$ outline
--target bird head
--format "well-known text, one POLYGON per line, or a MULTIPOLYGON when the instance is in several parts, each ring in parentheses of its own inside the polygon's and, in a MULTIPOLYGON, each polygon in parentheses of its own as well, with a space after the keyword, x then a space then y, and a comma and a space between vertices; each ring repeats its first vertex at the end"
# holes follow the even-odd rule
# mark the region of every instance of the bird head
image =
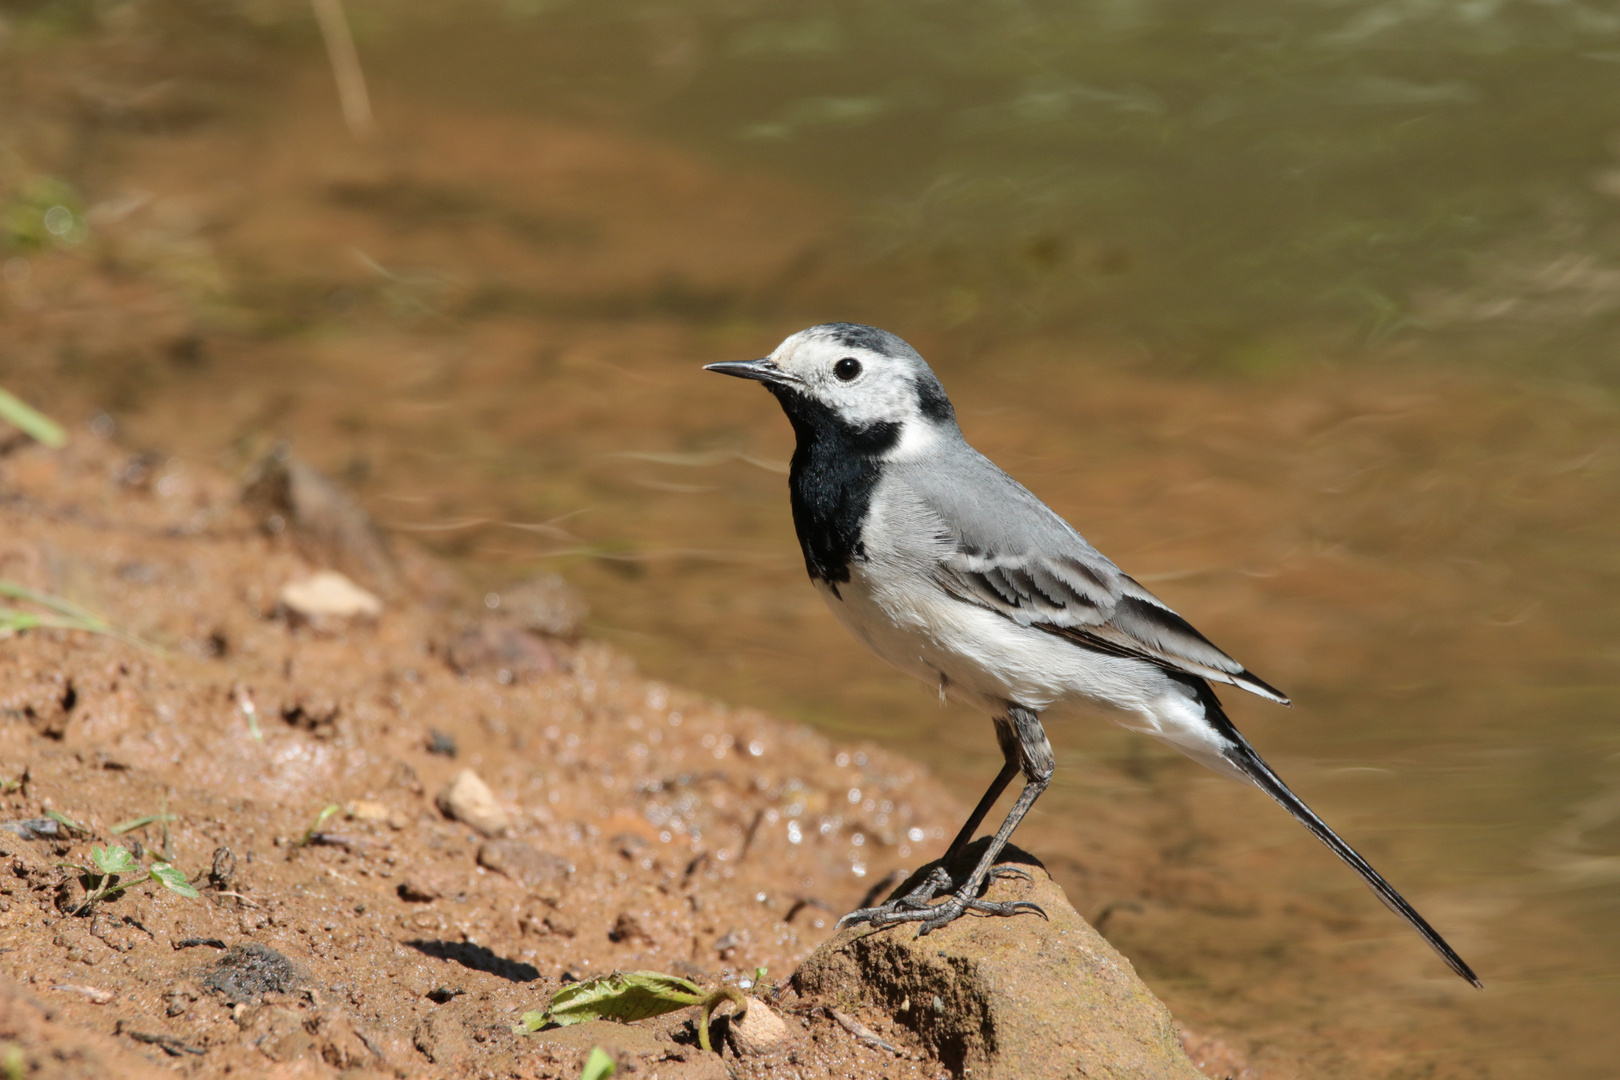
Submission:
POLYGON ((952 406, 935 374, 915 349, 893 333, 861 324, 831 323, 811 327, 789 336, 769 356, 756 360, 713 363, 706 370, 759 381, 774 394, 800 434, 830 425, 853 431, 892 430, 898 451, 923 444, 942 434, 959 434, 952 406))

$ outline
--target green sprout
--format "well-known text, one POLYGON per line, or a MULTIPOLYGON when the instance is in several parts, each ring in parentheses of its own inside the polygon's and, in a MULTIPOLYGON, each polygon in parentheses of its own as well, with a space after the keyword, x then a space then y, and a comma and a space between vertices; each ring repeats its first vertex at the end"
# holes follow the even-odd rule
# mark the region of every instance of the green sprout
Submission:
POLYGON ((72 914, 77 915, 90 910, 94 904, 113 897, 134 886, 154 880, 170 891, 194 899, 200 895, 180 870, 166 862, 154 862, 146 873, 139 877, 121 880, 123 876, 139 872, 141 868, 129 850, 119 845, 92 845, 91 854, 92 867, 66 862, 57 865, 79 870, 92 884, 87 885, 85 899, 72 914))
MULTIPOLYGON (((709 1025, 715 1008, 730 1000, 735 1006, 734 1016, 743 1017, 748 1007, 746 996, 735 986, 722 986, 710 992, 683 978, 654 971, 613 972, 612 973, 565 986, 553 996, 547 1009, 527 1012, 519 1020, 520 1027, 530 1032, 551 1026, 565 1026, 588 1021, 605 1019, 628 1023, 695 1006, 702 1007, 697 1029, 700 1046, 706 1051, 712 1051, 709 1035, 709 1025)), ((764 977, 765 969, 756 969, 756 982, 764 977)))
POLYGON ((327 819, 341 810, 341 805, 333 803, 326 806, 322 809, 312 823, 292 846, 294 848, 302 848, 313 842, 319 833, 321 827, 327 819))
POLYGON ((613 1058, 609 1055, 599 1046, 593 1046, 580 1074, 580 1080, 607 1080, 614 1075, 616 1068, 613 1058))

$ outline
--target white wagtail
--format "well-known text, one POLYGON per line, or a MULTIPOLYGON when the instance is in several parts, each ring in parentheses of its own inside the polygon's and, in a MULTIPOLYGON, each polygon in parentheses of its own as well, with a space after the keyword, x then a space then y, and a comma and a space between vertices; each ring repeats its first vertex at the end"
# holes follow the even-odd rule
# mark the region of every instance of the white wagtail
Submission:
POLYGON ((1005 764, 954 840, 941 867, 972 840, 983 818, 1018 771, 1026 785, 969 876, 944 900, 935 899, 954 883, 941 868, 908 893, 844 919, 880 927, 917 921, 923 934, 972 911, 995 916, 1040 909, 1025 902, 993 903, 980 898, 988 879, 1009 873, 994 865, 1009 837, 1050 781, 1055 761, 1040 718, 1048 709, 1076 705, 1100 706, 1126 727, 1155 736, 1221 773, 1254 782, 1364 878, 1381 901, 1411 924, 1457 974, 1479 987, 1476 975, 1417 911, 1277 777, 1227 718, 1209 682, 1233 685, 1287 706, 1289 699, 1231 658, 1100 553, 1057 514, 966 442, 940 382, 918 352, 889 331, 837 322, 796 332, 763 359, 709 364, 707 370, 761 382, 779 401, 797 437, 790 472, 791 509, 809 575, 837 618, 878 657, 992 716, 1005 764))

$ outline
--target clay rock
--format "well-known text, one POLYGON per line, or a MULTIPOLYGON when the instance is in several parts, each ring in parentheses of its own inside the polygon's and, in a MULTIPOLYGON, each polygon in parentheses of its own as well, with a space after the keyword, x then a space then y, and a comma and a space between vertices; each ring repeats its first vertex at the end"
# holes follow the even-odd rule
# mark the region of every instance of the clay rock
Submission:
POLYGON ((444 814, 469 826, 486 836, 497 836, 507 831, 510 823, 506 813, 486 783, 472 769, 464 769, 455 776, 448 787, 437 796, 436 804, 444 814))
POLYGON ((460 1017, 446 1010, 432 1012, 419 1022, 413 1036, 413 1044, 429 1062, 457 1075, 471 1075, 470 1062, 476 1059, 478 1051, 467 1035, 465 1025, 460 1017))
MULTIPOLYGON (((835 1005, 864 1002, 888 1012, 899 1025, 910 1028, 955 1076, 970 1073, 977 1080, 1026 1080, 1031 1077, 1083 1076, 1099 1080, 1200 1080, 1201 1075, 1181 1048, 1177 1028, 1167 1008, 1141 982, 1128 961, 1082 919, 1036 859, 1010 846, 1002 859, 1030 873, 1031 882, 999 881, 991 886, 987 900, 1031 900, 1044 910, 1049 920, 1030 914, 1004 918, 965 917, 922 938, 913 924, 875 931, 865 926, 846 928, 818 948, 793 976, 799 994, 835 1005)), ((982 842, 966 849, 958 872, 964 873, 982 849, 982 842)))
POLYGON ((294 456, 284 443, 254 466, 244 485, 241 500, 268 534, 291 533, 301 551, 314 562, 338 568, 386 595, 398 592, 399 578, 398 568, 372 521, 345 490, 294 456))

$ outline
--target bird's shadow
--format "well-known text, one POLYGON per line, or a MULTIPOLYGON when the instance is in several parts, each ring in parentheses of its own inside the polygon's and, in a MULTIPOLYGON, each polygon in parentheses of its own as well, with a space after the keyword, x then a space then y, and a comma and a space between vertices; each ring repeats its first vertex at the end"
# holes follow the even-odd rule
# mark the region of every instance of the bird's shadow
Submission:
POLYGON ((491 974, 512 982, 525 983, 537 980, 540 976, 538 969, 527 963, 510 960, 499 956, 486 947, 469 942, 454 942, 418 939, 403 943, 423 955, 455 962, 466 968, 491 974))

